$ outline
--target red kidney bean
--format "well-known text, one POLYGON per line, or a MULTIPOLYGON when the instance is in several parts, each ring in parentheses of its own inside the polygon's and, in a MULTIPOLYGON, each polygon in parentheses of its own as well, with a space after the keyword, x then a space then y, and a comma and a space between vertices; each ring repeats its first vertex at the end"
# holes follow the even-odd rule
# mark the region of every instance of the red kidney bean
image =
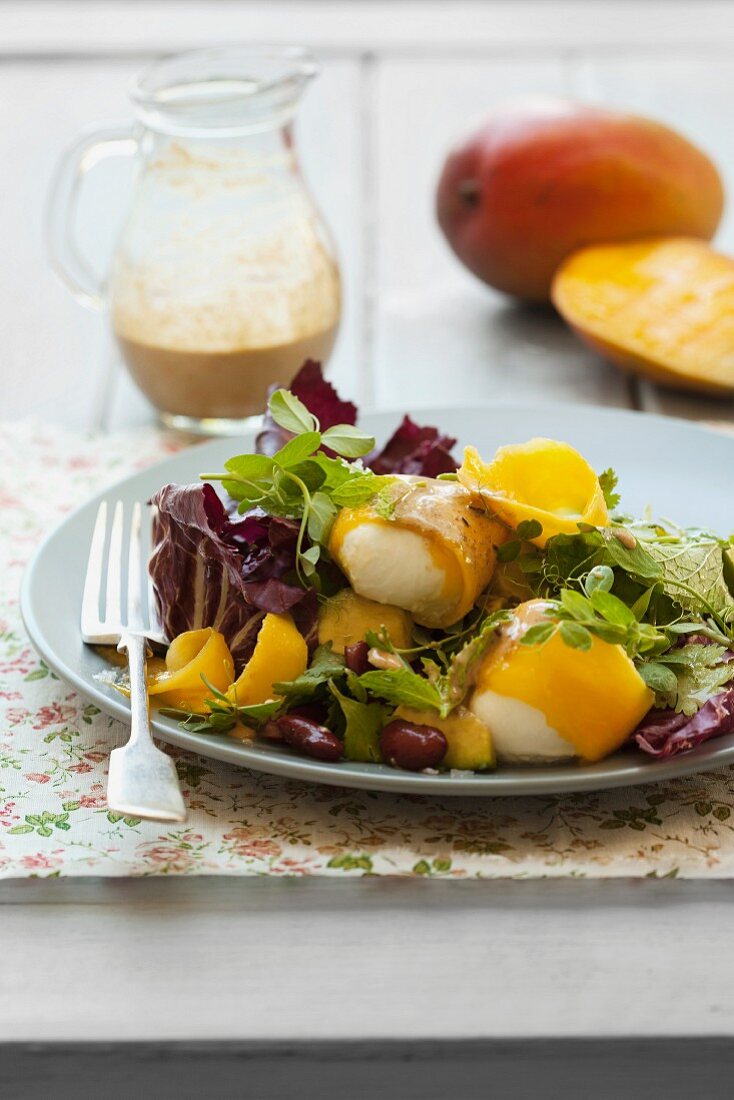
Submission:
POLYGON ((442 731, 434 727, 395 719, 385 726, 380 735, 380 746, 383 757, 387 762, 405 770, 418 771, 438 765, 444 757, 448 747, 446 739, 442 731))
POLYGON ((369 647, 365 641, 361 641, 350 645, 345 646, 344 653, 346 667, 355 673, 360 675, 366 672, 370 669, 369 659, 368 661, 369 647))
POLYGON ((307 718, 291 714, 282 716, 276 722, 285 742, 303 754, 328 762, 338 761, 343 755, 343 746, 341 740, 327 728, 307 718))

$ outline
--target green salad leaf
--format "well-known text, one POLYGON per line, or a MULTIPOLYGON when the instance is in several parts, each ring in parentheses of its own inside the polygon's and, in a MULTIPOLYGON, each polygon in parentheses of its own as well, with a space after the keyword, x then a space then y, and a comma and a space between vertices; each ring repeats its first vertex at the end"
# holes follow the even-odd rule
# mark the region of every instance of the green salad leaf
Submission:
POLYGON ((269 410, 276 423, 294 434, 273 457, 254 454, 236 455, 225 463, 225 471, 202 473, 201 480, 220 481, 230 497, 239 503, 240 514, 259 506, 270 515, 300 520, 296 554, 296 571, 302 584, 320 588, 317 566, 322 554, 314 546, 327 547, 331 529, 339 508, 366 503, 388 484, 395 483, 394 478, 375 475, 356 460, 374 449, 375 439, 350 424, 335 425, 322 433, 318 421, 291 392, 280 389, 269 400, 269 410), (323 447, 336 453, 336 458, 322 452, 323 447))
POLYGON ((217 689, 202 675, 202 679, 213 694, 206 702, 210 709, 208 714, 193 713, 174 708, 161 708, 160 713, 178 721, 181 726, 189 732, 214 733, 230 732, 239 722, 246 726, 257 728, 274 718, 283 710, 282 700, 270 700, 261 704, 238 705, 217 689))
POLYGON ((322 687, 328 686, 330 682, 344 676, 346 671, 343 655, 334 653, 330 644, 317 647, 307 670, 293 681, 278 682, 273 685, 274 691, 280 695, 285 696, 291 705, 295 705, 296 701, 306 701, 312 699, 322 687))
POLYGON ((391 712, 392 708, 381 703, 356 699, 343 694, 332 681, 329 687, 341 710, 345 722, 344 735, 344 753, 347 759, 362 762, 380 762, 382 758, 379 743, 379 735, 391 712))
POLYGON ((620 495, 616 490, 618 483, 618 477, 616 473, 612 468, 608 468, 599 475, 599 481, 607 507, 611 513, 619 504, 621 499, 620 495))
POLYGON ((724 563, 721 543, 717 540, 695 536, 674 541, 652 540, 645 542, 646 550, 659 565, 664 590, 686 610, 702 614, 716 613, 724 614, 727 622, 734 602, 724 579, 724 563))
POLYGON ((726 647, 714 644, 703 644, 692 642, 657 657, 653 663, 640 665, 639 670, 646 682, 656 693, 656 706, 669 707, 688 716, 694 715, 708 700, 729 683, 734 676, 734 662, 725 662, 726 647))
POLYGON ((359 677, 359 682, 367 691, 396 706, 402 705, 417 709, 433 709, 445 717, 452 707, 437 685, 424 677, 406 668, 400 669, 377 670, 364 673, 359 677))
POLYGON ((288 431, 298 434, 317 431, 319 426, 317 420, 294 394, 285 389, 279 389, 274 392, 268 402, 268 407, 273 420, 281 427, 288 431))

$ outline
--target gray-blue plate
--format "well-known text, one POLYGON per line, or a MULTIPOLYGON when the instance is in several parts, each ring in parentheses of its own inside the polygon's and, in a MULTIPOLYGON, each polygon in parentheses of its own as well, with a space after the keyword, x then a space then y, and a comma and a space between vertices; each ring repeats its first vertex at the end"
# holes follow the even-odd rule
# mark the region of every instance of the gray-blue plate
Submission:
MULTIPOLYGON (((580 406, 498 404, 493 406, 421 411, 420 419, 458 437, 460 444, 471 443, 487 456, 499 445, 544 436, 566 440, 578 448, 598 470, 613 465, 619 474, 625 510, 639 514, 650 504, 657 515, 672 517, 681 524, 707 526, 726 534, 734 525, 734 437, 668 418, 580 406)), ((640 784, 734 763, 734 736, 720 738, 666 762, 658 762, 633 749, 624 750, 593 766, 503 767, 491 774, 431 775, 405 773, 386 766, 350 763, 326 764, 295 755, 290 750, 267 743, 244 743, 225 736, 185 732, 173 721, 154 715, 155 732, 163 741, 246 768, 309 781, 360 788, 442 795, 503 795, 548 794, 640 784)), ((164 482, 196 480, 200 471, 219 468, 228 456, 251 449, 252 438, 201 443, 117 484, 70 515, 39 547, 25 574, 21 597, 22 614, 31 640, 51 669, 104 711, 125 722, 129 715, 124 698, 94 679, 104 665, 100 657, 81 643, 78 622, 88 546, 99 501, 104 497, 130 502, 148 499, 164 482)), ((363 416, 362 426, 384 440, 400 418, 394 412, 363 416)))

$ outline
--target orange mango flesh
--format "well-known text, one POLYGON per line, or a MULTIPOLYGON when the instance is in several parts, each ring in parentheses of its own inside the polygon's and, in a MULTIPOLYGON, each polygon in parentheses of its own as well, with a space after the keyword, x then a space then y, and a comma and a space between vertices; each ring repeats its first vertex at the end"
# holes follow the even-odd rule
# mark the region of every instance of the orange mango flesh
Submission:
POLYGON ((306 671, 308 663, 308 650, 305 640, 296 627, 290 615, 269 613, 265 617, 259 632, 254 652, 236 682, 228 686, 227 697, 241 707, 262 703, 274 698, 274 684, 295 679, 306 671))
POLYGON ((412 643, 412 620, 408 612, 393 606, 379 603, 361 596, 349 588, 344 588, 323 603, 319 612, 318 631, 318 645, 331 644, 335 653, 343 654, 346 646, 363 641, 368 632, 379 633, 383 627, 387 631, 394 646, 399 649, 409 648, 412 643))
POLYGON ((595 637, 588 652, 568 647, 558 632, 547 643, 537 646, 522 646, 519 641, 526 628, 542 619, 543 601, 531 601, 516 608, 513 625, 488 653, 477 675, 476 692, 489 691, 524 702, 544 714, 547 724, 574 747, 578 756, 586 762, 598 761, 618 749, 626 740, 653 704, 654 696, 621 646, 613 645, 595 637))
POLYGON ((514 530, 522 521, 537 520, 542 526, 542 533, 530 541, 543 548, 552 536, 562 533, 576 534, 580 522, 601 526, 608 524, 609 516, 597 475, 579 452, 566 443, 537 437, 524 444, 500 447, 491 463, 484 463, 474 447, 466 447, 464 461, 458 473, 459 481, 468 488, 481 493, 497 516, 514 530))
POLYGON ((212 697, 212 690, 202 681, 202 673, 217 690, 225 692, 231 683, 234 675, 234 663, 223 636, 210 627, 182 633, 171 644, 167 652, 165 662, 151 660, 148 665, 148 693, 165 706, 197 713, 207 713, 206 700, 212 697))
POLYGON ((575 252, 562 264, 553 281, 552 299, 559 312, 583 341, 622 368, 675 388, 726 394, 734 393, 734 260, 717 252, 701 241, 691 238, 656 238, 624 244, 595 246, 575 252))

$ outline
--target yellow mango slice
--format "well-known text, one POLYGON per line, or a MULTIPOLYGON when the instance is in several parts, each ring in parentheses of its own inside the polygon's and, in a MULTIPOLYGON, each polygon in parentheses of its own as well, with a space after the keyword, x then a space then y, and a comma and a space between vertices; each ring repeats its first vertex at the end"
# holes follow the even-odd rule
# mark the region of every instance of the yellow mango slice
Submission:
POLYGON ((166 655, 165 663, 152 661, 148 665, 148 693, 166 706, 197 713, 207 713, 206 700, 212 697, 212 692, 202 679, 202 673, 217 690, 225 692, 231 683, 234 675, 234 663, 224 637, 211 627, 183 633, 173 640, 166 655))
POLYGON ((331 643, 334 652, 343 654, 346 646, 364 640, 368 631, 378 633, 382 627, 386 629, 394 646, 399 649, 410 648, 412 620, 409 613, 392 605, 382 604, 359 595, 346 587, 327 600, 319 610, 318 639, 320 645, 331 643))
POLYGON ((591 648, 586 651, 569 647, 557 632, 546 644, 525 647, 519 642, 526 629, 543 619, 544 602, 535 600, 518 606, 513 623, 486 656, 477 675, 475 693, 491 692, 520 701, 542 713, 549 727, 574 747, 578 756, 588 762, 598 761, 621 746, 653 704, 654 697, 623 648, 593 637, 591 648))
POLYGON ((725 395, 734 394, 734 259, 713 250, 705 242, 690 238, 672 237, 594 246, 576 251, 562 264, 553 281, 552 296, 555 307, 582 340, 619 367, 675 388, 725 395))
POLYGON ((514 530, 522 521, 537 520, 543 526, 542 534, 530 540, 542 549, 551 537, 561 533, 576 534, 580 522, 601 526, 608 523, 609 515, 597 475, 581 454, 567 443, 536 437, 525 444, 500 447, 490 463, 484 463, 474 447, 465 448, 464 461, 457 474, 460 482, 486 499, 497 516, 514 530))
POLYGON ((494 769, 496 763, 491 731, 484 723, 469 710, 461 706, 456 708, 448 717, 442 718, 433 711, 423 711, 403 706, 399 706, 392 717, 417 724, 432 726, 445 734, 448 748, 440 767, 473 771, 494 769))
POLYGON ((292 680, 304 673, 308 665, 308 650, 305 640, 296 627, 290 614, 269 614, 265 616, 259 632, 254 652, 237 680, 228 688, 227 697, 241 707, 262 703, 274 698, 273 683, 292 680))

